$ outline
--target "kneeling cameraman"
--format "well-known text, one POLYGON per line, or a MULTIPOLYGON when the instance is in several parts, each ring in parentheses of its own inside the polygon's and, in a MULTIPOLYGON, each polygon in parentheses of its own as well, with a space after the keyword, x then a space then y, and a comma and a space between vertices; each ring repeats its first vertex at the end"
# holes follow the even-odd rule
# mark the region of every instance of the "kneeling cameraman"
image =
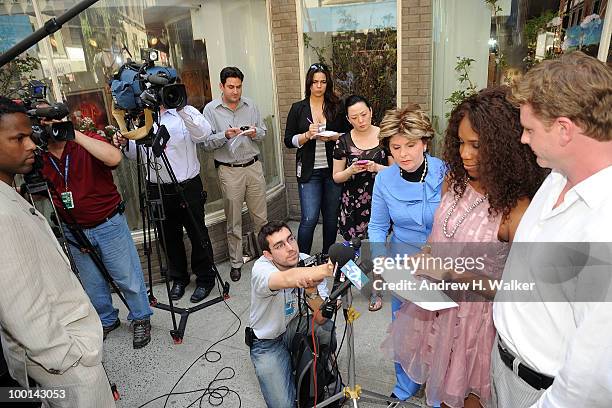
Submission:
POLYGON ((298 292, 302 292, 310 309, 315 311, 315 332, 320 344, 328 344, 333 341, 332 350, 335 346, 335 336, 332 331, 333 325, 331 321, 322 317, 318 311, 323 301, 320 295, 328 296, 324 278, 332 275, 334 266, 330 263, 313 267, 297 267, 300 258, 305 259, 307 255, 299 253, 297 242, 287 224, 283 222, 271 221, 263 226, 258 235, 258 242, 264 254, 255 263, 252 268, 251 287, 250 328, 247 328, 247 342, 250 347, 250 354, 266 404, 270 408, 285 408, 294 406, 296 394, 291 364, 290 347, 296 333, 310 330, 310 321, 298 313, 298 292))

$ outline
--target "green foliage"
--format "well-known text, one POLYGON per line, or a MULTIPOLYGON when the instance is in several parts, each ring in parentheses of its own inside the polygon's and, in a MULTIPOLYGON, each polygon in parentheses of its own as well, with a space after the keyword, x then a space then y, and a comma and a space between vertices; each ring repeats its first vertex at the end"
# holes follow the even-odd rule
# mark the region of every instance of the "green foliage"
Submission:
POLYGON ((315 54, 317 58, 317 62, 319 62, 323 64, 328 65, 326 60, 325 55, 327 51, 327 47, 325 46, 317 47, 319 46, 314 45, 312 37, 305 32, 303 33, 304 47, 307 49, 312 49, 315 54))
POLYGON ((451 105, 451 110, 445 114, 446 118, 449 118, 452 111, 467 98, 477 93, 476 87, 469 77, 469 73, 471 65, 476 60, 466 57, 457 57, 457 62, 454 70, 458 73, 458 79, 459 83, 462 87, 462 89, 458 89, 452 92, 450 96, 444 100, 451 105))
MULTIPOLYGON (((330 45, 318 47, 313 42, 313 38, 304 32, 304 45, 316 55, 318 61, 327 64, 333 71, 336 91, 345 96, 352 94, 364 95, 371 103, 373 112, 373 123, 378 124, 384 115, 385 111, 395 107, 396 99, 397 52, 396 48, 397 40, 397 30, 386 27, 379 27, 365 32, 349 30, 334 34, 330 45), (331 51, 331 63, 327 62, 325 56, 331 51)), ((344 15, 340 21, 343 27, 355 27, 349 15, 344 15)))
POLYGON ((546 28, 547 24, 556 16, 557 16, 557 12, 551 10, 547 10, 540 15, 540 16, 532 18, 526 21, 523 31, 527 46, 531 49, 535 49, 537 42, 537 37, 539 33, 542 29, 546 28))
POLYGON ((22 83, 36 78, 31 73, 39 67, 40 67, 40 60, 25 54, 16 58, 12 61, 4 66, 0 70, 0 95, 8 96, 14 93, 14 89, 20 88, 22 83))
POLYGON ((498 6, 498 4, 497 4, 499 0, 485 0, 485 3, 489 5, 490 6, 492 10, 493 16, 494 16, 498 15, 496 14, 502 11, 502 7, 498 6))
MULTIPOLYGON (((525 69, 528 70, 541 61, 535 58, 537 43, 537 37, 541 30, 546 29, 547 25, 553 18, 557 16, 557 11, 547 10, 537 17, 532 18, 526 21, 523 33, 524 35, 527 46, 527 55, 522 59, 525 65, 525 69)), ((547 50, 544 59, 551 59, 556 58, 555 53, 549 50, 547 50)))

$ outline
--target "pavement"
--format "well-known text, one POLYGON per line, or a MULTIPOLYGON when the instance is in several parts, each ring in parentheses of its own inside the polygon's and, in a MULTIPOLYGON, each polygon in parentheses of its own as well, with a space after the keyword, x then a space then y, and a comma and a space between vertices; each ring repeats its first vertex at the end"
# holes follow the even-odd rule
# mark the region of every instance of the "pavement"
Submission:
MULTIPOLYGON (((121 326, 109 334, 104 343, 104 364, 111 382, 116 382, 121 398, 117 403, 118 408, 146 407, 150 408, 165 407, 176 408, 220 406, 225 407, 266 408, 244 339, 244 327, 248 325, 250 300, 250 272, 253 262, 249 262, 242 269, 242 280, 232 283, 229 277, 230 262, 224 262, 217 265, 222 279, 230 283, 230 299, 196 312, 189 316, 182 344, 175 345, 169 333, 173 326, 170 312, 154 308, 154 314, 151 318, 152 330, 152 342, 142 349, 134 350, 131 342, 132 336, 125 307, 114 294, 114 303, 120 310, 121 326)), ((353 304, 361 316, 354 322, 356 366, 356 382, 364 389, 387 395, 391 393, 395 378, 393 364, 380 350, 380 344, 386 336, 386 331, 391 319, 389 296, 384 299, 383 308, 377 312, 368 312, 368 300, 355 291, 356 295, 353 304)), ((339 365, 343 378, 347 379, 347 348, 345 343, 339 357, 339 365)), ((168 304, 165 284, 154 285, 154 293, 159 301, 168 304)), ((195 287, 193 281, 182 299, 174 303, 180 307, 192 307, 189 298, 195 287)), ((319 224, 313 244, 313 254, 321 250, 321 233, 319 224)), ((344 319, 338 316, 337 329, 339 341, 344 329, 344 319)), ((385 406, 360 401, 358 407, 365 408, 385 406)), ((413 406, 428 407, 420 398, 412 398, 413 406)), ((289 222, 293 232, 297 234, 298 222, 289 222)), ((344 406, 354 406, 347 402, 344 406)))

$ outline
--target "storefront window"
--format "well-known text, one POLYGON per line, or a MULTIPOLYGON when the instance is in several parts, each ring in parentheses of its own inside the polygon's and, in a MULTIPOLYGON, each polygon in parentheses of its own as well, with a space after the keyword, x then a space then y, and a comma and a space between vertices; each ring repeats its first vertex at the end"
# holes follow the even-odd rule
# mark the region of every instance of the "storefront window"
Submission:
POLYGON ((434 25, 433 29, 434 47, 433 114, 439 134, 443 134, 447 116, 459 99, 452 97, 454 90, 470 92, 470 83, 475 91, 488 86, 510 83, 513 77, 522 73, 543 60, 558 57, 568 51, 579 50, 597 58, 599 49, 605 18, 612 18, 606 11, 607 0, 546 0, 535 2, 520 0, 434 0, 434 25), (469 81, 461 80, 467 74, 469 81))
POLYGON ((340 1, 331 1, 302 0, 304 55, 304 72, 312 63, 321 62, 327 64, 333 73, 337 90, 345 97, 353 93, 366 96, 372 104, 374 116, 373 123, 379 123, 386 110, 395 107, 397 88, 397 5, 395 0, 372 1, 366 0, 352 2, 340 1))
MULTIPOLYGON (((252 98, 258 105, 268 128, 268 134, 261 148, 267 183, 269 188, 280 184, 278 126, 275 115, 266 0, 208 1, 200 3, 184 0, 169 2, 154 0, 102 0, 80 14, 64 25, 62 29, 28 51, 29 55, 40 60, 40 68, 29 73, 45 81, 53 91, 49 97, 53 100, 56 94, 70 106, 75 125, 90 122, 84 118, 90 118, 95 128, 102 131, 108 125, 115 125, 112 113, 112 99, 109 82, 113 75, 128 59, 141 63, 141 49, 152 48, 158 51, 159 59, 155 64, 174 67, 187 89, 189 104, 201 110, 210 101, 219 95, 218 86, 220 69, 225 66, 238 66, 245 74, 244 95, 252 98)), ((62 0, 34 0, 9 4, 0 11, 0 45, 6 49, 38 28, 41 22, 60 15, 77 2, 62 0)), ((131 229, 140 228, 136 163, 125 160, 115 172, 115 180, 127 204, 126 216, 131 229)), ((200 149, 201 175, 208 193, 207 214, 218 211, 224 207, 211 154, 200 149)))

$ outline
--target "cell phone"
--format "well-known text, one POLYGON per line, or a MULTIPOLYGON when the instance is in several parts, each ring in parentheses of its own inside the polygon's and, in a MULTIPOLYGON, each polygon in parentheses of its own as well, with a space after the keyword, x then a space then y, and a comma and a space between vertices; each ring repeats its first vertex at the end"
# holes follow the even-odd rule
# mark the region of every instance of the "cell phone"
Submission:
POLYGON ((370 160, 359 160, 355 163, 358 165, 367 165, 369 161, 370 160))
POLYGON ((241 125, 240 130, 244 132, 245 131, 249 130, 250 128, 250 126, 242 126, 241 125))

